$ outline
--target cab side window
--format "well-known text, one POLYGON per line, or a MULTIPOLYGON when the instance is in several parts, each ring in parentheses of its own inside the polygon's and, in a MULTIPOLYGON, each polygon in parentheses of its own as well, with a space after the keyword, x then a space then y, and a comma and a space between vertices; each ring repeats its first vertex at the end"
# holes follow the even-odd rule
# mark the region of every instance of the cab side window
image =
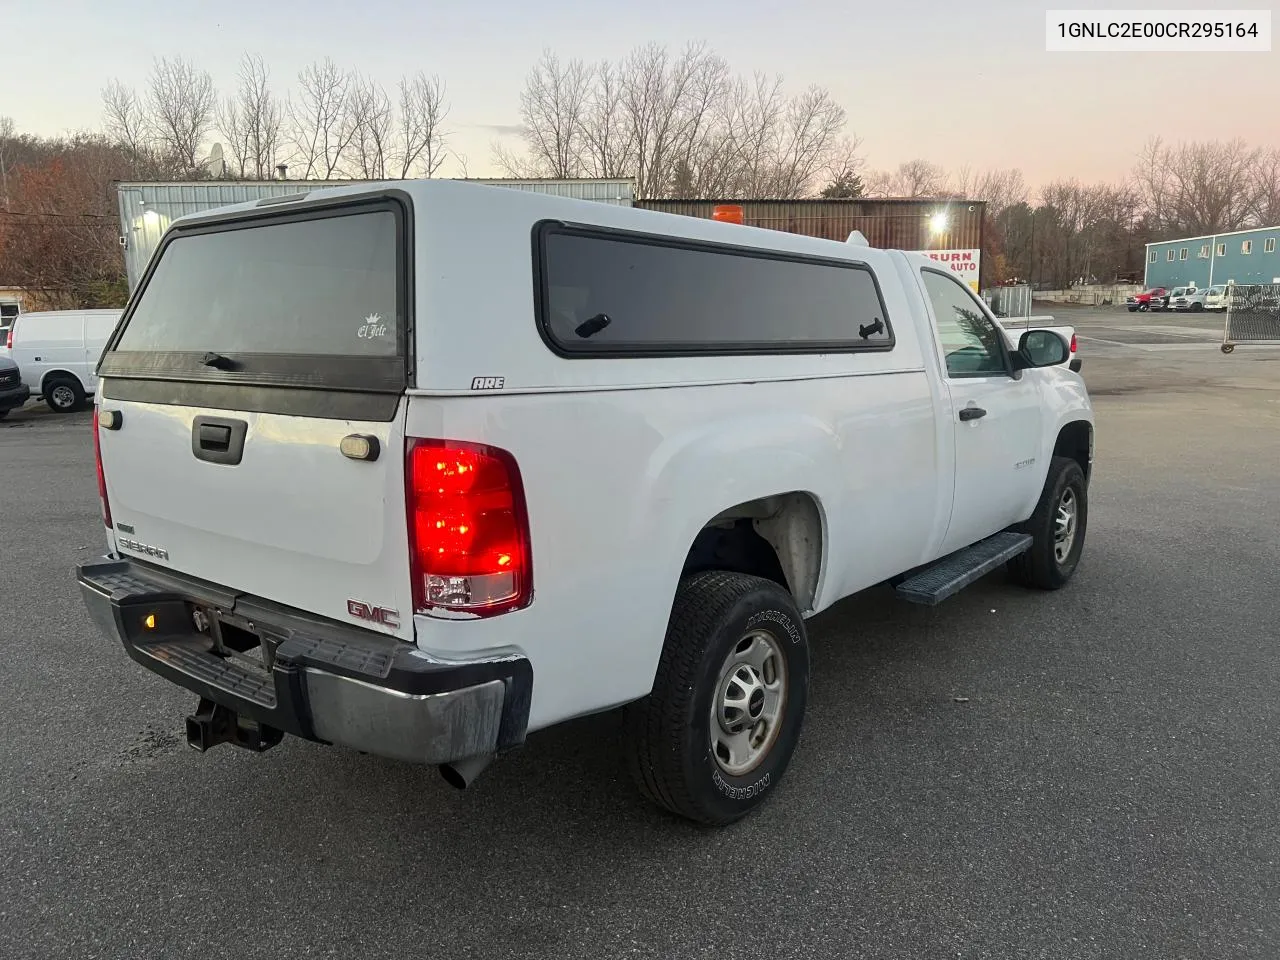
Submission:
POLYGON ((923 270, 922 276, 935 316, 948 374, 953 377, 1004 375, 1007 371, 1002 333, 986 315, 970 292, 959 280, 933 270, 923 270))

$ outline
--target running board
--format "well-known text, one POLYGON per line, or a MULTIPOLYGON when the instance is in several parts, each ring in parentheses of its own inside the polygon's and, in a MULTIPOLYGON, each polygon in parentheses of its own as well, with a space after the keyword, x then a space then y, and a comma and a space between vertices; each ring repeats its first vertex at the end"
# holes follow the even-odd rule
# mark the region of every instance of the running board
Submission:
POLYGON ((981 541, 941 559, 897 586, 896 591, 898 597, 909 602, 931 606, 936 605, 1005 563, 1030 549, 1033 539, 1030 535, 1010 532, 1004 532, 981 541))

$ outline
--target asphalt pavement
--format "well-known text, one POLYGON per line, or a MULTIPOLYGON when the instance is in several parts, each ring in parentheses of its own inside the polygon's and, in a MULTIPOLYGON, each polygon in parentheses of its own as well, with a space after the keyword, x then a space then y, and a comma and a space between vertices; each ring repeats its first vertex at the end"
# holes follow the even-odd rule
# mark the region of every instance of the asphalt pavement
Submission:
POLYGON ((510 957, 1173 958, 1268 958, 1280 955, 1280 803, 1275 742, 1280 731, 1280 351, 1244 347, 1228 358, 1198 334, 1166 341, 1199 346, 1158 352, 1125 341, 1123 311, 1061 312, 1110 343, 1080 343, 1099 423, 1087 548, 1075 581, 1053 595, 1022 591, 995 574, 932 611, 899 604, 879 589, 845 602, 811 622, 813 685, 805 732, 790 771, 761 812, 723 831, 701 830, 649 807, 629 784, 616 751, 617 714, 589 718, 531 736, 526 748, 494 765, 466 794, 451 790, 436 772, 290 739, 261 757, 224 747, 200 756, 183 743, 182 721, 195 699, 135 665, 88 622, 73 581, 73 563, 101 552, 89 419, 25 410, 0 423, 0 952, 4 958, 510 957))

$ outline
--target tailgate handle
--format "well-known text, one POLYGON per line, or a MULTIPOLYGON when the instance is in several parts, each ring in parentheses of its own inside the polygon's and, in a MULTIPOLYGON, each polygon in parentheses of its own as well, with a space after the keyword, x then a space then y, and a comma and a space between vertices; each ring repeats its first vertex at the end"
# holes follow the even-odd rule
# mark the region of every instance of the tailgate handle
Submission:
POLYGON ((200 445, 202 450, 213 450, 224 451, 229 448, 231 437, 231 430, 229 426, 205 423, 200 425, 200 445))
POLYGON ((198 416, 193 420, 192 433, 192 452, 196 458, 208 462, 226 465, 236 465, 241 462, 247 429, 246 421, 207 416, 198 416))

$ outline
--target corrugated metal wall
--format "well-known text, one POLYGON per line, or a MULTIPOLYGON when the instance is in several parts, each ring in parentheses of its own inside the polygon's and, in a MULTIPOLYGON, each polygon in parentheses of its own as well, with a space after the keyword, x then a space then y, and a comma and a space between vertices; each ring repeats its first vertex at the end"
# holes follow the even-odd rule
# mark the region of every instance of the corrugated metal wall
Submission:
POLYGON ((539 179, 529 180, 503 179, 473 179, 468 181, 482 184, 542 193, 563 197, 601 202, 614 205, 631 206, 634 202, 634 181, 625 179, 609 180, 594 180, 590 179, 570 180, 539 179))
POLYGON ((683 200, 648 199, 635 201, 637 207, 689 216, 711 218, 714 207, 720 204, 737 204, 744 208, 744 224, 844 242, 854 230, 861 231, 873 247, 912 250, 937 249, 980 249, 983 203, 978 201, 894 200, 683 200), (938 212, 946 212, 947 228, 940 235, 930 232, 930 219, 938 212))
MULTIPOLYGON (((118 200, 129 289, 134 289, 165 230, 172 221, 185 215, 267 197, 282 196, 333 186, 349 185, 356 181, 319 181, 282 180, 276 181, 137 183, 118 184, 118 200)), ((634 182, 630 180, 525 180, 481 179, 472 182, 625 206, 633 205, 634 182)))
POLYGON ((129 289, 133 290, 166 229, 173 220, 185 215, 267 197, 284 196, 322 187, 344 185, 338 182, 285 181, 273 181, 173 183, 122 183, 118 185, 118 204, 124 241, 124 253, 129 289))

